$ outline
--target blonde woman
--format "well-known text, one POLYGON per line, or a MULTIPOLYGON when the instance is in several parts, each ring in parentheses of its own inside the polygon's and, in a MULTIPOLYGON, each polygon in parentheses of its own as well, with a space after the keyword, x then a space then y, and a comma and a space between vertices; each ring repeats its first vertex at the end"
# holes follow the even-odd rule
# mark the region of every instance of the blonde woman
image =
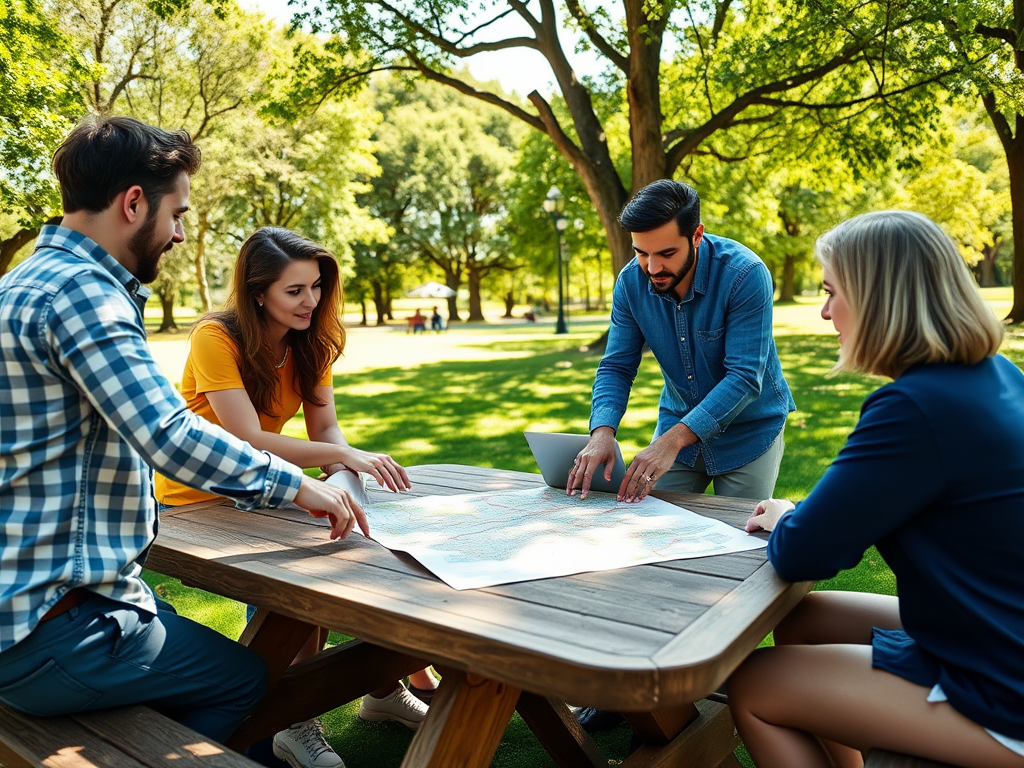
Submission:
POLYGON ((897 577, 899 597, 836 592, 812 592, 775 631, 776 647, 756 651, 729 680, 730 705, 740 734, 758 768, 861 768, 865 751, 879 747, 972 768, 1024 768, 1024 444, 1024 374, 997 352, 1003 329, 982 300, 955 245, 934 223, 917 213, 892 211, 863 215, 842 224, 819 239, 817 250, 827 296, 821 316, 835 325, 841 347, 838 369, 876 374, 894 380, 866 398, 858 423, 839 455, 806 500, 796 506, 779 500, 762 501, 746 528, 772 530, 767 554, 781 577, 793 581, 822 579, 857 565, 867 547, 875 544, 897 577))

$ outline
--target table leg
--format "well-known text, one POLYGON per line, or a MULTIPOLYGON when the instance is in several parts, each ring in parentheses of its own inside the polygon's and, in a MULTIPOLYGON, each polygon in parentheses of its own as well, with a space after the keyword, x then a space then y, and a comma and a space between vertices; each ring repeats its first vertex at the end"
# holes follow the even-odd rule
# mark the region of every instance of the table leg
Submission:
POLYGON ((268 664, 268 690, 273 689, 282 675, 313 631, 317 629, 315 625, 293 619, 259 608, 242 632, 239 642, 260 654, 268 664))
POLYGON ((635 712, 623 713, 625 718, 641 742, 653 744, 668 744, 689 725, 700 717, 700 712, 692 703, 678 707, 658 710, 650 712, 635 712))
POLYGON ((278 685, 265 696, 250 715, 227 741, 228 746, 240 752, 255 741, 303 720, 320 715, 427 666, 425 660, 356 640, 321 652, 313 657, 290 666, 281 676, 278 685))
POLYGON ((603 768, 608 762, 575 718, 574 714, 564 702, 523 691, 515 708, 559 768, 603 768))
POLYGON ((427 716, 414 737, 402 763, 402 768, 488 768, 521 693, 519 688, 478 676, 451 669, 446 669, 427 716))
POLYGON ((644 744, 621 764, 621 768, 667 768, 684 765, 688 768, 732 768, 737 763, 728 761, 739 742, 731 715, 726 705, 704 700, 695 705, 700 715, 669 743, 664 745, 644 744))

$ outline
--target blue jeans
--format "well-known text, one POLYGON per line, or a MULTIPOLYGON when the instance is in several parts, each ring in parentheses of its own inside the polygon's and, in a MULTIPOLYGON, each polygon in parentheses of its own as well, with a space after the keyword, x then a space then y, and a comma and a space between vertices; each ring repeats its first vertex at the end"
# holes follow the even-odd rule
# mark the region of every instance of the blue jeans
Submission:
POLYGON ((136 607, 93 594, 73 609, 38 625, 28 637, 0 654, 0 701, 27 714, 50 716, 143 703, 209 738, 224 742, 262 697, 268 680, 264 660, 251 650, 194 621, 178 616, 168 604, 159 601, 157 616, 136 607))

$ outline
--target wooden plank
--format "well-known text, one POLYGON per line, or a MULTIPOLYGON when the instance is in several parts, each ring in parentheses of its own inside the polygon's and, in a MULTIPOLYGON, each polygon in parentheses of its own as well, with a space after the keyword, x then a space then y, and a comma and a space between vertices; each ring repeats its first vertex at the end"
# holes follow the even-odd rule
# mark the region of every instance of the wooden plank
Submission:
POLYGON ((578 768, 585 765, 594 768, 605 768, 609 763, 578 722, 574 714, 564 702, 523 691, 516 706, 517 711, 559 768, 578 768))
POLYGON ((674 699, 677 687, 690 693, 697 691, 695 698, 705 696, 717 687, 803 597, 813 586, 812 581, 793 584, 782 581, 775 573, 770 564, 765 564, 752 576, 693 622, 654 655, 654 662, 665 672, 660 679, 668 700, 674 699))
POLYGON ((455 670, 446 670, 427 717, 416 733, 402 763, 402 768, 488 768, 520 694, 520 688, 455 670))
POLYGON ((674 600, 654 600, 643 592, 596 585, 574 577, 566 577, 559 579, 549 579, 483 588, 480 592, 579 613, 675 634, 684 628, 705 610, 705 606, 674 600))
POLYGON ((957 768, 950 764, 937 762, 879 749, 873 749, 868 754, 864 768, 957 768))
POLYGON ((70 716, 82 727, 151 768, 181 768, 186 765, 195 768, 256 768, 257 764, 251 760, 147 707, 138 706, 120 709, 102 710, 70 716))
MULTIPOLYGON (((671 637, 669 633, 541 604, 499 598, 482 590, 466 590, 459 592, 436 580, 419 580, 414 591, 404 590, 403 585, 410 581, 402 575, 380 569, 368 579, 369 569, 342 575, 331 559, 298 560, 264 557, 262 563, 336 584, 365 590, 367 594, 386 596, 400 595, 401 609, 411 618, 425 622, 442 623, 449 627, 460 628, 465 618, 477 622, 482 619, 492 624, 499 640, 505 628, 514 629, 518 635, 527 635, 562 642, 576 654, 592 650, 607 654, 650 655, 664 645, 671 637)), ((366 635, 366 639, 375 639, 378 632, 371 628, 359 628, 359 632, 372 631, 374 636, 366 635)), ((366 600, 374 602, 377 598, 366 596, 366 600)))
POLYGON ((12 768, 147 768, 147 764, 139 761, 110 744, 67 717, 55 717, 45 718, 29 716, 0 704, 0 764, 12 768))
POLYGON ((667 600, 685 602, 700 606, 708 607, 716 604, 740 585, 737 580, 691 572, 657 568, 652 565, 640 565, 623 569, 583 573, 573 576, 575 580, 602 587, 614 587, 630 590, 638 594, 646 594, 649 600, 662 601, 667 600))
POLYGON ((270 696, 263 699, 227 742, 230 747, 241 751, 257 740, 275 733, 293 724, 319 715, 426 667, 428 662, 404 653, 353 640, 288 667, 270 696))
POLYGON ((668 744, 688 726, 700 717, 700 711, 692 704, 687 704, 678 707, 668 708, 644 712, 624 712, 623 716, 643 743, 659 745, 668 744))
POLYGON ((684 571, 739 580, 746 579, 766 562, 766 557, 763 550, 756 550, 751 552, 742 552, 698 558, 683 559, 652 564, 651 567, 669 570, 684 571))
POLYGON ((707 701, 701 701, 695 704, 701 715, 680 733, 672 742, 665 746, 644 745, 621 763, 621 768, 669 768, 677 766, 716 766, 728 757, 738 745, 739 741, 731 715, 727 706, 707 701))

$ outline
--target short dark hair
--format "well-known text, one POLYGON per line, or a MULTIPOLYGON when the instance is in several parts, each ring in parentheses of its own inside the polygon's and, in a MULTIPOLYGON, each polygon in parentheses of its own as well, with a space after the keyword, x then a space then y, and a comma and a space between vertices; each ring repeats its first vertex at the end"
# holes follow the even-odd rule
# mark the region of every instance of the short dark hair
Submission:
POLYGON ((700 201, 697 192, 687 184, 663 178, 644 187, 629 200, 622 210, 618 220, 623 229, 630 232, 648 232, 666 224, 674 219, 682 236, 691 239, 701 222, 700 213, 700 201))
POLYGON ((186 130, 166 131, 129 117, 105 117, 89 116, 76 126, 53 155, 53 168, 60 185, 64 213, 71 213, 81 210, 100 212, 109 207, 117 195, 135 185, 141 187, 151 208, 159 206, 162 197, 171 191, 182 173, 192 176, 198 171, 202 155, 186 130))

